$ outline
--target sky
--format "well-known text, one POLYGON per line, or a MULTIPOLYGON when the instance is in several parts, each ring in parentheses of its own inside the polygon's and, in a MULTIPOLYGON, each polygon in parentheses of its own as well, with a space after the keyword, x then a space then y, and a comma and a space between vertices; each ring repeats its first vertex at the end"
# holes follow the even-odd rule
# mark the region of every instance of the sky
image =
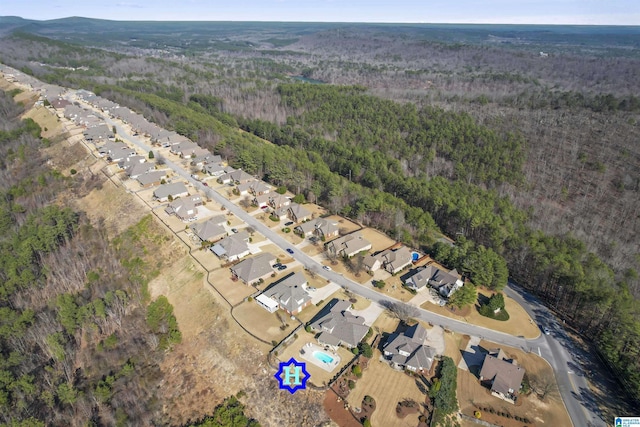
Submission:
POLYGON ((118 20, 254 21, 358 22, 429 23, 482 23, 537 24, 616 25, 640 25, 640 0, 165 0, 0 0, 0 16, 18 16, 30 19, 45 20, 74 16, 118 20))

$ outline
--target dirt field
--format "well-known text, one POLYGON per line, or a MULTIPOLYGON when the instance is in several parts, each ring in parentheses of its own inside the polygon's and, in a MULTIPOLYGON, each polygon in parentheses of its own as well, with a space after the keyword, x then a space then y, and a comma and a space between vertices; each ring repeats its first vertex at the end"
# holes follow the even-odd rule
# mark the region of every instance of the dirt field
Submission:
MULTIPOLYGON (((533 393, 529 395, 521 395, 515 406, 491 395, 489 390, 480 385, 478 378, 470 372, 458 369, 458 385, 457 389, 459 405, 462 413, 473 417, 473 411, 477 410, 477 406, 493 408, 497 412, 508 412, 513 416, 528 417, 535 425, 546 426, 571 426, 571 422, 557 390, 550 393, 543 402, 533 393)), ((546 361, 534 354, 484 341, 480 341, 480 346, 486 349, 499 347, 526 369, 529 378, 541 377, 555 379, 552 369, 546 361)), ((501 417, 494 414, 482 412, 482 419, 509 427, 523 426, 523 422, 518 422, 511 418, 501 417)), ((466 345, 466 341, 462 338, 460 345, 466 345)))
MULTIPOLYGON (((454 314, 447 308, 436 305, 429 302, 422 304, 421 308, 452 318, 465 321, 469 323, 513 335, 528 338, 535 338, 539 336, 540 332, 539 328, 520 305, 512 299, 505 295, 505 307, 510 317, 508 321, 500 321, 488 318, 479 314, 476 308, 471 308, 466 316, 462 316, 454 314)), ((479 289, 479 294, 490 296, 491 294, 488 290, 479 289)))
POLYGON ((378 360, 381 353, 376 349, 370 362, 361 379, 356 381, 356 386, 349 394, 347 400, 352 407, 359 407, 365 395, 370 395, 375 399, 376 407, 371 420, 373 426, 383 426, 387 427, 400 426, 415 427, 418 423, 418 414, 411 414, 402 419, 397 418, 395 410, 396 406, 401 400, 412 399, 419 403, 423 403, 426 397, 420 390, 416 384, 417 377, 411 377, 402 372, 396 371, 389 367, 387 363, 378 360))

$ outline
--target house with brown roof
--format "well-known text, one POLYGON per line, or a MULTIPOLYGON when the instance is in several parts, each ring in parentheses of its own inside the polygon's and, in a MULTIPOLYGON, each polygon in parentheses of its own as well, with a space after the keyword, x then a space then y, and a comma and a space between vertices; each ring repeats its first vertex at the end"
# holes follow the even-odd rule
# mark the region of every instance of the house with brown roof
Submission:
POLYGON ((344 300, 332 299, 308 325, 312 330, 321 332, 317 337, 319 344, 330 346, 336 348, 341 345, 350 348, 355 348, 368 332, 369 326, 365 325, 365 319, 350 312, 351 302, 344 300))
POLYGON ((353 257, 361 252, 370 250, 372 248, 372 244, 367 240, 358 232, 355 232, 335 239, 325 244, 326 250, 334 253, 340 256, 353 257))
POLYGON ((247 285, 251 285, 267 278, 274 272, 273 265, 275 263, 276 257, 270 253, 264 252, 242 261, 230 268, 232 274, 235 278, 240 280, 247 285))
POLYGON ((481 383, 490 388, 492 395, 500 398, 510 403, 515 404, 526 371, 513 360, 508 360, 500 348, 491 351, 486 355, 481 369, 479 378, 481 383))
POLYGON ((400 369, 407 369, 416 372, 429 372, 433 364, 436 353, 435 349, 424 344, 427 337, 427 332, 425 328, 418 323, 414 325, 409 327, 403 333, 394 333, 388 336, 383 348, 384 357, 388 360, 393 367, 400 369))

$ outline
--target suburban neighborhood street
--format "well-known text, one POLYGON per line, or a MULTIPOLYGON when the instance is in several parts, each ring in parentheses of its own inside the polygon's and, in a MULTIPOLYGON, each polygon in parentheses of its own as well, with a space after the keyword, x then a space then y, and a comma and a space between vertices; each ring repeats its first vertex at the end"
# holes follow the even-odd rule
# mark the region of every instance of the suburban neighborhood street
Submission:
MULTIPOLYGON (((538 354, 550 363, 555 373, 560 393, 575 427, 598 426, 606 426, 605 422, 601 419, 591 397, 589 386, 580 364, 575 362, 572 353, 576 354, 575 345, 550 311, 534 297, 514 286, 508 286, 505 290, 506 295, 518 302, 539 326, 549 328, 550 334, 542 334, 536 339, 525 339, 456 320, 416 307, 417 318, 431 324, 440 326, 446 330, 479 337, 486 340, 538 354)), ((218 192, 192 177, 191 173, 169 159, 164 158, 165 165, 236 216, 284 251, 289 248, 293 249, 292 257, 307 269, 341 287, 370 300, 374 304, 383 305, 390 302, 397 303, 401 302, 377 291, 370 285, 361 285, 346 278, 337 272, 324 270, 321 264, 294 246, 276 232, 218 192)), ((111 126, 115 127, 119 137, 146 152, 157 149, 138 138, 129 135, 120 124, 95 110, 111 126)), ((78 101, 73 91, 66 96, 71 101, 78 101)))

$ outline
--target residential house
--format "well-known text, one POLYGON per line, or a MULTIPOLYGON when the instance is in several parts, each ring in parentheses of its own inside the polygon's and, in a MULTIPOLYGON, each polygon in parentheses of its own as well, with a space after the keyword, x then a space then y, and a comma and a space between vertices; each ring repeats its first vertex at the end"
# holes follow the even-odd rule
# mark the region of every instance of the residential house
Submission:
POLYGON ((218 163, 208 163, 204 165, 203 172, 208 174, 212 176, 222 176, 226 171, 227 167, 224 166, 218 163))
MULTIPOLYGON (((306 307, 311 305, 311 296, 307 293, 306 288, 308 282, 306 276, 301 272, 296 272, 279 281, 264 291, 261 295, 266 297, 277 303, 278 307, 290 315, 295 315, 299 313, 306 307)), ((257 297, 256 300, 261 306, 269 311, 272 310, 273 304, 265 303, 264 298, 259 299, 257 297)))
POLYGON ((160 185, 163 179, 166 179, 166 172, 160 170, 158 171, 154 170, 141 175, 137 177, 138 181, 143 188, 149 188, 155 186, 160 185))
POLYGON ((438 269, 436 269, 428 284, 436 289, 442 297, 449 298, 453 293, 464 285, 456 269, 448 272, 438 269))
POLYGON ((267 278, 274 272, 272 267, 275 262, 276 257, 270 253, 264 252, 242 261, 230 268, 231 272, 235 278, 240 280, 247 285, 251 285, 267 278))
POLYGON ((389 273, 393 274, 397 273, 406 267, 412 264, 412 254, 410 248, 403 246, 399 248, 394 250, 388 249, 382 252, 378 255, 382 261, 382 265, 389 273))
POLYGON ((337 222, 335 222, 326 218, 318 218, 301 224, 294 228, 296 232, 304 237, 314 235, 322 239, 328 239, 332 237, 338 236, 339 230, 337 222))
POLYGON ((329 302, 309 325, 312 330, 320 332, 317 339, 320 344, 330 346, 335 348, 341 345, 350 348, 356 347, 368 332, 369 328, 364 322, 364 318, 353 314, 349 311, 351 306, 350 301, 334 299, 329 302))
POLYGON ((183 158, 190 157, 196 149, 201 149, 196 143, 186 140, 171 146, 170 152, 178 155, 183 158))
POLYGON ((245 172, 241 170, 233 170, 222 175, 218 178, 218 182, 225 184, 231 183, 242 184, 255 179, 254 177, 245 172))
POLYGON ((269 206, 269 201, 271 197, 271 194, 260 194, 262 195, 255 196, 252 203, 261 208, 269 206))
POLYGON ((160 185, 154 192, 154 196, 158 201, 163 202, 167 201, 170 198, 175 199, 179 197, 183 197, 189 195, 189 193, 184 183, 180 182, 165 184, 160 185))
POLYGON ((211 247, 211 251, 217 256, 230 262, 236 261, 250 254, 250 251, 248 246, 249 234, 243 231, 239 233, 230 235, 224 238, 211 247))
POLYGON ((297 203, 292 202, 289 207, 288 211, 289 217, 292 221, 297 223, 309 220, 311 217, 311 212, 309 211, 301 205, 297 203))
POLYGON ((214 155, 207 150, 203 149, 202 153, 197 156, 191 160, 191 165, 199 168, 203 168, 206 164, 215 163, 220 164, 222 160, 220 155, 214 155))
POLYGON ((366 256, 365 255, 363 262, 363 264, 367 271, 372 272, 372 273, 378 270, 383 264, 382 259, 379 255, 380 254, 370 254, 366 256))
POLYGON ((276 193, 270 197, 268 204, 274 209, 280 209, 280 208, 289 206, 291 203, 291 199, 286 196, 282 194, 276 193))
POLYGON ((112 152, 112 151, 130 148, 127 145, 121 142, 115 142, 109 141, 97 149, 100 155, 105 156, 112 152))
POLYGON ((418 323, 408 328, 402 333, 394 333, 389 335, 383 347, 384 357, 389 360, 392 366, 401 369, 407 369, 416 372, 427 372, 431 370, 436 353, 435 349, 424 344, 427 336, 427 332, 425 328, 418 323))
POLYGON ((135 163, 144 163, 146 160, 145 156, 135 155, 134 156, 126 157, 128 158, 124 159, 117 164, 120 169, 124 169, 128 166, 135 163))
POLYGON ((100 125, 93 127, 87 129, 83 131, 83 135, 85 140, 93 142, 105 141, 113 139, 115 135, 112 130, 105 124, 100 124, 100 125))
POLYGON ((197 219, 197 206, 203 205, 200 195, 191 196, 175 199, 165 208, 165 212, 169 215, 175 215, 183 221, 192 221, 197 219))
POLYGON ((493 350, 486 355, 480 372, 480 383, 490 388, 492 395, 500 398, 514 405, 525 374, 525 369, 520 366, 513 360, 508 360, 502 350, 493 350))
POLYGON ((154 164, 146 162, 133 162, 125 166, 125 173, 132 179, 136 179, 142 175, 147 173, 153 171, 155 167, 154 164))
POLYGON ((272 212, 272 215, 277 217, 280 221, 287 221, 289 218, 289 211, 288 207, 282 207, 278 209, 277 209, 272 212))
POLYGON ((325 245, 327 251, 330 251, 341 256, 352 257, 361 252, 370 250, 372 246, 371 242, 363 238, 359 231, 351 234, 343 236, 333 240, 325 245))
POLYGON ((249 193, 255 195, 253 196, 258 196, 266 194, 270 192, 271 187, 262 181, 258 180, 253 180, 255 181, 250 181, 243 184, 237 186, 239 192, 242 195, 249 193))
POLYGON ((70 102, 64 99, 55 99, 50 101, 51 106, 57 110, 63 109, 67 106, 72 104, 70 102))
POLYGON ((191 228, 195 235, 202 241, 215 242, 228 235, 224 226, 226 222, 224 215, 219 215, 207 219, 205 222, 193 224, 191 228))
POLYGON ((131 156, 136 156, 136 151, 128 147, 124 148, 116 149, 110 151, 107 155, 107 160, 111 162, 119 162, 131 156))

